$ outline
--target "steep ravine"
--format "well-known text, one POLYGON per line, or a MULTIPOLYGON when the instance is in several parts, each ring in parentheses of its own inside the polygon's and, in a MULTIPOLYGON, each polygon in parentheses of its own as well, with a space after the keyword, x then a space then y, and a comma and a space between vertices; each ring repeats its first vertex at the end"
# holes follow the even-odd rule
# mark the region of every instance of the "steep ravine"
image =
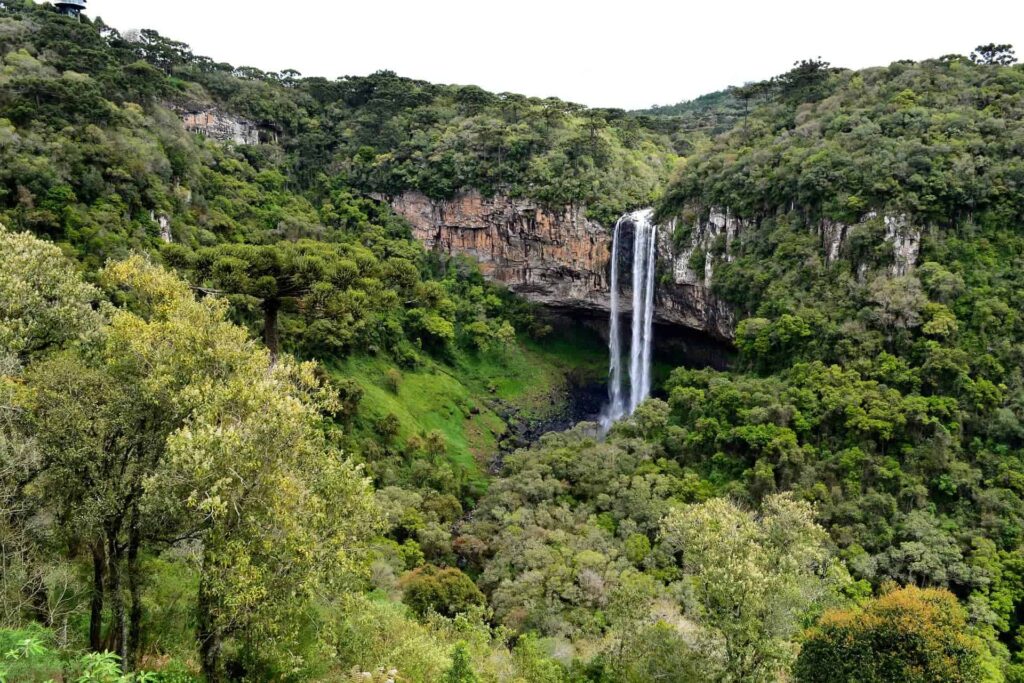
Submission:
MULTIPOLYGON (((545 305, 551 315, 562 318, 562 329, 585 327, 608 342, 611 261, 613 230, 586 218, 581 208, 568 206, 556 211, 529 200, 466 191, 448 200, 434 200, 412 191, 384 199, 411 224, 414 237, 430 249, 449 255, 462 254, 477 260, 484 275, 528 299, 545 305)), ((658 229, 655 307, 655 361, 665 369, 679 366, 727 368, 731 360, 735 318, 728 305, 713 294, 712 285, 717 265, 734 259, 738 238, 757 234, 761 223, 732 216, 726 209, 687 210, 658 229)), ((512 403, 495 400, 489 407, 508 427, 507 433, 498 437, 495 461, 485 467, 495 473, 505 453, 535 441, 544 432, 568 428, 580 420, 597 418, 605 389, 591 377, 555 399, 543 417, 524 413, 512 403)), ((808 227, 820 240, 822 260, 830 265, 849 247, 851 235, 871 230, 891 248, 890 276, 903 275, 916 264, 922 231, 902 216, 870 211, 852 225, 823 220, 808 227)), ((619 222, 620 313, 628 324, 632 311, 633 218, 626 216, 619 222)))

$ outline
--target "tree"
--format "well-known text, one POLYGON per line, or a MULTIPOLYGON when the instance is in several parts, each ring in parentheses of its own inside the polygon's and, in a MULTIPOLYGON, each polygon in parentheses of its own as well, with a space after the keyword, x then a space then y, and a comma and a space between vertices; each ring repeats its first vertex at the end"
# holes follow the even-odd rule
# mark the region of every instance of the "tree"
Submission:
POLYGON ((822 60, 820 56, 813 59, 805 59, 794 62, 794 68, 776 78, 783 99, 793 103, 812 102, 822 98, 825 94, 825 88, 832 70, 830 63, 822 60))
POLYGON ((49 244, 27 233, 10 233, 0 224, 0 355, 13 360, 94 336, 100 328, 101 318, 96 309, 99 298, 99 290, 83 281, 74 266, 55 245, 49 244))
MULTIPOLYGON (((33 394, 28 403, 42 463, 38 481, 70 546, 85 545, 92 560, 93 583, 89 643, 94 650, 104 649, 100 637, 105 593, 111 597, 111 636, 109 644, 129 666, 128 650, 136 650, 140 612, 135 617, 131 644, 123 594, 122 574, 127 553, 136 558, 142 541, 141 500, 144 480, 162 454, 163 442, 169 432, 167 423, 158 423, 141 390, 140 377, 134 376, 127 382, 102 365, 92 365, 76 353, 59 354, 33 365, 25 375, 33 394)), ((137 566, 132 567, 132 581, 138 581, 137 566)))
POLYGON ((485 602, 484 596, 469 577, 457 568, 453 567, 441 568, 431 565, 416 568, 401 578, 400 585, 404 591, 403 599, 418 615, 423 616, 432 610, 444 616, 452 617, 475 606, 482 606, 485 602))
POLYGON ((123 309, 109 312, 109 321, 90 348, 53 354, 32 364, 25 373, 26 390, 22 405, 29 417, 25 426, 37 445, 40 463, 32 478, 42 502, 54 515, 69 546, 84 546, 91 557, 93 579, 89 642, 94 650, 111 646, 130 669, 137 660, 141 636, 142 609, 140 553, 150 545, 165 545, 190 534, 167 509, 144 502, 145 485, 163 467, 167 440, 196 406, 195 384, 233 375, 244 362, 252 363, 253 344, 243 330, 224 320, 224 302, 196 302, 186 283, 139 257, 110 265, 100 279, 136 312, 123 309), (111 627, 107 644, 100 642, 105 596, 110 598, 111 627), (124 603, 125 580, 130 603, 124 603), (198 357, 196 348, 208 350, 198 357))
POLYGON ((465 642, 458 642, 452 652, 452 665, 445 674, 444 683, 478 683, 479 679, 474 672, 472 666, 467 646, 465 642))
POLYGON ((915 276, 906 276, 893 278, 879 276, 869 284, 869 298, 874 305, 868 312, 868 317, 887 333, 890 340, 897 334, 905 330, 915 328, 921 324, 921 312, 927 303, 927 299, 922 290, 920 281, 915 276))
POLYGON ((143 315, 124 312, 112 320, 115 356, 147 367, 142 389, 158 394, 177 387, 177 406, 186 411, 181 424, 166 440, 166 455, 146 480, 144 510, 158 511, 163 525, 202 542, 201 575, 197 600, 199 646, 204 673, 210 682, 224 681, 224 641, 237 637, 252 660, 287 666, 295 665, 294 644, 312 596, 343 591, 359 568, 361 540, 376 533, 382 522, 362 472, 343 458, 327 439, 322 417, 338 408, 334 392, 324 385, 313 363, 297 364, 286 357, 271 366, 269 353, 252 342, 242 329, 228 322, 226 302, 216 299, 195 300, 183 281, 138 257, 108 267, 103 276, 108 285, 120 287, 143 315))
POLYGON ((700 625, 699 646, 711 671, 707 675, 725 681, 772 681, 792 662, 796 653, 795 637, 807 610, 828 600, 834 586, 831 561, 824 545, 827 533, 814 522, 811 506, 784 495, 766 496, 760 515, 743 510, 723 498, 672 510, 662 522, 662 541, 679 556, 689 597, 687 613, 695 615, 700 625))
MULTIPOLYGON (((128 669, 137 661, 142 615, 140 554, 186 540, 202 542, 202 572, 197 599, 202 660, 209 681, 223 680, 223 641, 238 636, 250 656, 280 665, 296 638, 311 596, 343 592, 359 568, 360 541, 381 526, 366 478, 329 443, 323 416, 341 410, 336 395, 313 364, 297 364, 285 357, 272 367, 268 352, 227 319, 227 302, 212 297, 197 301, 187 283, 139 256, 107 266, 99 281, 122 302, 87 347, 56 350, 28 365, 17 405, 25 415, 21 428, 34 439, 38 463, 25 473, 40 509, 47 509, 68 546, 86 546, 91 554, 94 578, 90 641, 99 650, 105 596, 110 598, 110 644, 128 669)), ((22 324, 18 348, 32 348, 33 330, 49 327, 22 324)), ((12 266, 6 284, 17 290, 19 268, 12 266)), ((30 259, 27 271, 37 276, 39 263, 30 259)), ((56 302, 55 310, 67 310, 66 302, 56 302)))
POLYGON ((772 91, 772 81, 761 81, 746 83, 742 86, 733 86, 728 89, 728 93, 743 103, 743 109, 744 125, 747 125, 747 117, 749 113, 749 105, 750 101, 759 98, 764 102, 768 101, 772 91))
POLYGON ((827 611, 807 634, 794 670, 796 679, 802 683, 848 682, 869 683, 924 683, 932 681, 947 681, 953 683, 971 683, 983 680, 982 669, 984 647, 980 639, 969 635, 966 612, 951 593, 943 589, 923 589, 910 586, 891 591, 855 609, 827 611))
POLYGON ((168 74, 177 66, 190 64, 195 58, 189 46, 185 43, 168 39, 152 29, 143 29, 126 36, 139 56, 168 74))
MULTIPOLYGON (((102 317, 96 310, 100 291, 85 282, 57 247, 28 234, 12 234, 0 227, 0 511, 0 530, 4 537, 0 561, 4 567, 5 585, 20 573, 22 586, 3 591, 4 613, 11 613, 8 601, 26 597, 39 613, 48 601, 39 574, 30 568, 38 547, 23 531, 28 519, 47 507, 47 498, 31 495, 32 486, 48 466, 45 445, 48 439, 61 436, 60 432, 37 434, 32 430, 33 386, 34 369, 27 375, 21 367, 26 361, 81 343, 92 344, 102 337, 102 317)), ((90 642, 98 648, 99 620, 94 594, 93 617, 90 632, 90 642)), ((76 487, 81 481, 76 479, 63 482, 65 489, 76 487)), ((75 390, 69 385, 56 392, 64 396, 75 390)), ((103 588, 101 576, 98 588, 101 609, 103 588)), ((89 449, 83 444, 76 444, 84 455, 89 449)))
POLYGON ((645 625, 620 633, 621 643, 609 666, 614 676, 613 680, 623 683, 645 683, 661 680, 677 683, 697 683, 708 680, 706 671, 701 670, 700 656, 693 652, 687 637, 680 629, 663 621, 645 625))
POLYGON ((1015 52, 1012 45, 1008 44, 991 44, 981 45, 975 48, 970 55, 971 61, 979 64, 1008 66, 1016 62, 1015 52))
POLYGON ((263 314, 263 340, 275 358, 280 351, 279 314, 283 303, 288 300, 309 299, 307 308, 315 308, 318 302, 322 305, 335 294, 353 284, 360 274, 359 267, 354 260, 344 257, 338 245, 310 240, 301 240, 297 242, 283 242, 272 245, 249 245, 227 244, 200 250, 190 262, 202 288, 210 287, 229 294, 250 297, 258 300, 263 314))

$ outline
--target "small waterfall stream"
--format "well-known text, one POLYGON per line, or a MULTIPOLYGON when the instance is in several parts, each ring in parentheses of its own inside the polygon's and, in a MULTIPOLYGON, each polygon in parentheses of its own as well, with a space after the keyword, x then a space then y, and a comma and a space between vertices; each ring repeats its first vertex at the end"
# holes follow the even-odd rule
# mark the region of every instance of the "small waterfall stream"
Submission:
POLYGON ((606 430, 619 419, 632 413, 649 394, 651 387, 651 365, 652 351, 657 228, 652 222, 653 209, 643 209, 622 216, 616 224, 613 235, 611 262, 611 283, 609 351, 610 355, 609 378, 609 401, 601 416, 602 427, 606 430), (619 268, 620 234, 625 224, 633 225, 631 337, 629 373, 629 402, 624 401, 619 296, 619 268))

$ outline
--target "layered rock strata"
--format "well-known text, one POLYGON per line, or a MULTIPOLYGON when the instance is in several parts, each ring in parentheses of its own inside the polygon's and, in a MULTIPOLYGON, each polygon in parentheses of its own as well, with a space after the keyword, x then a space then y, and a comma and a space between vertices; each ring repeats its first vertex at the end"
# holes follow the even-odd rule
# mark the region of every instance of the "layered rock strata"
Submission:
MULTIPOLYGON (((412 225, 414 236, 427 247, 449 255, 463 254, 475 259, 486 277, 533 301, 561 309, 608 313, 610 302, 609 279, 613 229, 587 219, 577 206, 554 211, 529 200, 501 196, 487 197, 470 190, 447 200, 433 200, 415 191, 384 199, 412 225)), ((754 222, 731 215, 728 210, 713 207, 694 218, 683 244, 676 245, 674 222, 659 229, 655 322, 678 325, 727 341, 734 336, 734 318, 729 307, 711 292, 716 264, 734 259, 733 244, 740 235, 757 227, 754 222)), ((893 250, 887 273, 891 276, 903 276, 916 266, 922 233, 905 215, 870 212, 853 224, 824 220, 813 227, 821 239, 822 257, 827 264, 838 260, 854 232, 875 230, 893 250)), ((630 272, 633 226, 626 221, 620 224, 620 270, 624 294, 631 292, 630 272)), ((620 298, 625 313, 630 313, 628 295, 620 298)), ((866 266, 856 269, 862 279, 867 272, 866 266)))
MULTIPOLYGON (((486 197, 472 191, 459 194, 451 200, 433 200, 418 192, 409 192, 389 199, 392 208, 411 223, 415 237, 429 248, 448 254, 464 254, 477 260, 485 277, 504 284, 527 299, 557 308, 607 312, 609 308, 609 279, 612 230, 586 218, 580 208, 568 207, 556 212, 528 200, 500 196, 486 197)), ((671 230, 665 230, 659 240, 659 278, 655 306, 655 320, 660 323, 681 325, 727 341, 732 335, 732 320, 727 306, 714 298, 703 282, 673 280, 677 259, 672 247, 671 230)), ((623 224, 620 238, 623 244, 632 244, 632 225, 623 224)), ((627 266, 620 270, 628 273, 632 257, 628 248, 619 251, 627 266)), ((626 277, 623 290, 629 292, 631 284, 626 277)), ((625 299, 624 313, 629 313, 628 295, 625 299)))

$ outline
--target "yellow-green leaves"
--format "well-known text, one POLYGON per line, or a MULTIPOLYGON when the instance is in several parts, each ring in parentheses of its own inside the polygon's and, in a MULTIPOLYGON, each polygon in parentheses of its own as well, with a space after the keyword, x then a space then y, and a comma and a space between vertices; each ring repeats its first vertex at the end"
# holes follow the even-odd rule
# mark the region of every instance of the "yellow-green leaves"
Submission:
POLYGON ((687 613, 698 619, 698 644, 709 666, 708 677, 726 681, 772 681, 797 652, 791 638, 798 632, 803 615, 815 604, 827 601, 834 584, 830 572, 830 560, 825 548, 826 532, 814 522, 812 506, 783 495, 766 496, 760 514, 742 509, 723 498, 672 510, 662 522, 662 541, 680 557, 685 579, 687 613))
MULTIPOLYGON (((105 567, 110 577, 127 566, 129 581, 139 580, 137 567, 121 555, 130 544, 144 552, 161 552, 177 537, 201 544, 200 610, 205 636, 221 642, 236 635, 261 657, 278 658, 290 669, 298 661, 287 652, 309 620, 308 606, 314 598, 331 600, 350 588, 363 565, 363 540, 378 534, 383 524, 367 478, 328 442, 324 415, 339 410, 338 397, 312 363, 298 363, 285 356, 272 365, 268 351, 227 319, 227 305, 217 298, 196 299, 187 283, 139 255, 107 265, 99 280, 122 306, 109 311, 105 323, 92 308, 100 292, 80 280, 56 248, 29 236, 0 232, 0 299, 0 337, 9 353, 24 356, 48 350, 28 364, 18 402, 39 451, 40 473, 32 488, 77 537, 106 550, 105 567), (89 333, 97 339, 86 353, 66 343, 89 333)), ((125 616, 120 585, 110 584, 114 628, 122 629, 125 616)))
POLYGON ((6 355, 17 357, 33 354, 46 348, 96 336, 101 324, 101 318, 94 307, 99 297, 97 290, 83 281, 72 264, 57 247, 25 233, 9 233, 0 225, 0 358, 6 355))
POLYGON ((138 371, 140 384, 149 399, 177 417, 181 425, 168 437, 166 454, 145 480, 147 510, 162 510, 162 517, 193 531, 203 543, 203 600, 214 639, 242 633, 247 647, 265 648, 259 656, 285 652, 302 627, 308 601, 314 596, 344 588, 361 566, 361 541, 379 532, 381 521, 367 478, 330 446, 324 436, 322 415, 338 409, 336 393, 323 383, 314 365, 282 357, 273 365, 266 350, 249 339, 244 331, 226 320, 226 307, 216 299, 195 300, 187 285, 165 271, 138 257, 106 267, 103 280, 117 289, 141 316, 124 309, 111 322, 109 362, 138 371))

